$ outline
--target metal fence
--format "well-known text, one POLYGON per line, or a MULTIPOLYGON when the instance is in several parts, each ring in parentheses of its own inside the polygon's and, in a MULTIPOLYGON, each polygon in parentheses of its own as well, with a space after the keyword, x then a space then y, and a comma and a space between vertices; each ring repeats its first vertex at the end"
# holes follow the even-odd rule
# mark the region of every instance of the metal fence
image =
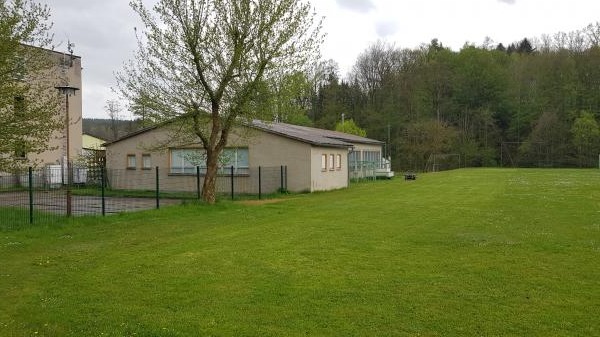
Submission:
MULTIPOLYGON (((197 200, 201 198, 205 173, 198 167, 194 173, 186 174, 174 174, 158 167, 148 170, 114 170, 102 168, 70 168, 70 174, 60 166, 49 166, 42 169, 34 169, 12 174, 0 174, 0 229, 12 229, 35 223, 63 223, 66 217, 88 215, 103 215, 157 208, 167 205, 178 204, 185 200, 197 200)), ((267 195, 287 191, 287 166, 259 167, 241 170, 231 167, 220 170, 216 183, 217 198, 238 199, 261 199, 267 195)))
POLYGON ((366 161, 354 161, 350 163, 349 170, 349 176, 350 182, 358 182, 372 180, 376 180, 377 176, 376 171, 380 164, 376 162, 366 161))

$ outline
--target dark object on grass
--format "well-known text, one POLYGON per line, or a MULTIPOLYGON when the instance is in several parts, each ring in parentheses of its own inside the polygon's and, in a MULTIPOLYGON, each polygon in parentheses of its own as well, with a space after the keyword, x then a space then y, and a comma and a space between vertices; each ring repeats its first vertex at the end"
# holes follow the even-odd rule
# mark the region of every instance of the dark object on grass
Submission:
POLYGON ((417 177, 415 173, 410 172, 406 172, 405 174, 404 172, 404 179, 407 180, 416 180, 417 177))

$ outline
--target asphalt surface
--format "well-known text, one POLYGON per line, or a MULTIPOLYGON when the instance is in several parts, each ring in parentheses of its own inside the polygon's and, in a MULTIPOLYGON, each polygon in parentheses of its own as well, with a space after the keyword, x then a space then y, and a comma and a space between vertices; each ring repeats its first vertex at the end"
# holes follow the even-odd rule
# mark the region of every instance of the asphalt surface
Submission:
MULTIPOLYGON (((106 214, 111 214, 147 210, 156 208, 156 199, 152 198, 107 197, 105 197, 105 210, 106 214)), ((47 192, 43 191, 33 193, 33 199, 34 209, 38 211, 52 212, 58 214, 66 214, 66 194, 63 192, 51 191, 47 192)), ((102 214, 102 198, 98 196, 84 196, 72 195, 72 216, 102 214)), ((0 193, 0 207, 21 207, 28 208, 30 202, 28 192, 24 191, 6 192, 0 193)), ((159 206, 165 206, 179 204, 182 200, 172 199, 160 199, 159 206)))

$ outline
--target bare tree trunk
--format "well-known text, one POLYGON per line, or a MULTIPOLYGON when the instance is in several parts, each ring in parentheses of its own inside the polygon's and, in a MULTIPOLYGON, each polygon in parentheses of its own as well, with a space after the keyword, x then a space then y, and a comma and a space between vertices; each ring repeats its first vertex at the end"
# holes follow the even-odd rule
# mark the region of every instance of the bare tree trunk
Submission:
POLYGON ((216 200, 216 184, 218 173, 218 151, 212 150, 207 150, 207 165, 205 177, 203 185, 202 194, 202 198, 206 203, 211 204, 215 204, 216 200))

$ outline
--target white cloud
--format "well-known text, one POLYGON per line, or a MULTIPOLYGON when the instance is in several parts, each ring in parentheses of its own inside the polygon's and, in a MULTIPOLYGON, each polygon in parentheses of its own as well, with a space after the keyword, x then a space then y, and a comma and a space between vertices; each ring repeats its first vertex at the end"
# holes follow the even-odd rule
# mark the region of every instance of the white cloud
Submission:
POLYGON ((386 38, 386 37, 394 35, 398 30, 398 24, 394 21, 389 20, 391 21, 381 21, 376 23, 376 31, 377 35, 381 38, 386 38))
POLYGON ((369 12, 374 9, 375 9, 375 6, 371 0, 336 0, 336 3, 341 7, 350 10, 358 12, 365 13, 369 12))

